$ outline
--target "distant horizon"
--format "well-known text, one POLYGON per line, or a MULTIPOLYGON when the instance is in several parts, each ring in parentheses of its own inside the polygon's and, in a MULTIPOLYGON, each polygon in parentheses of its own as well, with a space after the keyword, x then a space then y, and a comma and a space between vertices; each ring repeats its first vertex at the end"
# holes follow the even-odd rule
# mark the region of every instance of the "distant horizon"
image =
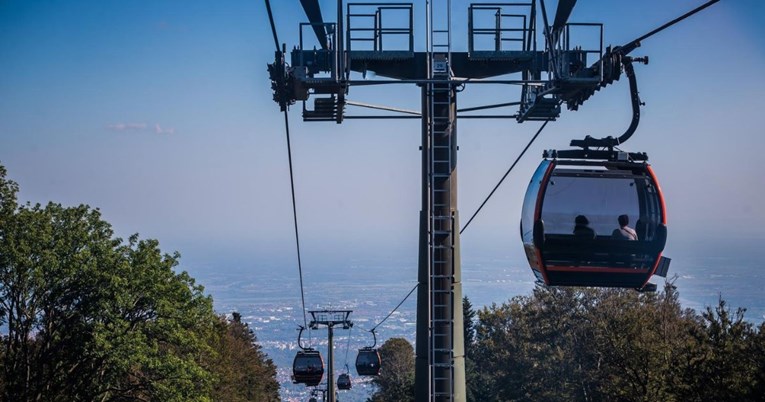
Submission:
MULTIPOLYGON (((760 285, 765 279, 765 272, 760 272, 758 256, 761 243, 756 239, 735 240, 735 239, 711 239, 707 242, 668 247, 664 255, 673 259, 667 280, 674 278, 684 305, 699 310, 705 306, 714 306, 719 296, 728 301, 732 308, 742 307, 748 309, 747 320, 758 323, 765 320, 765 298, 761 297, 760 285), (723 257, 726 251, 737 257, 723 257)), ((517 295, 528 295, 534 287, 534 277, 520 249, 517 253, 499 252, 493 254, 462 248, 463 287, 466 295, 482 307, 489 305, 493 302, 502 303, 517 295), (502 297, 496 295, 502 292, 494 290, 492 295, 471 295, 471 285, 497 282, 515 282, 502 297), (512 294, 510 288, 521 289, 524 293, 512 294)), ((360 256, 353 258, 339 258, 329 252, 320 257, 309 252, 304 254, 303 270, 307 288, 315 280, 324 281, 333 280, 336 286, 374 284, 382 274, 389 281, 416 284, 417 276, 417 259, 415 250, 410 254, 390 255, 386 257, 360 256), (342 282, 350 274, 362 279, 364 283, 342 282)), ((280 277, 297 282, 298 278, 297 265, 294 250, 287 250, 283 253, 261 259, 250 259, 242 255, 240 259, 232 257, 228 263, 221 263, 217 256, 197 266, 193 261, 203 261, 203 257, 194 256, 191 262, 186 262, 182 256, 179 268, 191 272, 199 279, 231 274, 258 277, 264 282, 269 282, 261 275, 279 272, 280 277)), ((665 278, 654 276, 651 281, 662 288, 665 278)))

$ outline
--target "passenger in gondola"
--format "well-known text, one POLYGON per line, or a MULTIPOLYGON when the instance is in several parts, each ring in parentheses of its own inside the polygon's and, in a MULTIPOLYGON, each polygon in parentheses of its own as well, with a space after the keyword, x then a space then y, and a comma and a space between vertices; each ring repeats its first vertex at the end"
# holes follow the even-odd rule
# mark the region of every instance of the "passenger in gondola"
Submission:
POLYGON ((638 240, 638 237, 636 231, 628 226, 629 224, 629 216, 625 214, 618 217, 618 222, 620 227, 616 229, 612 232, 612 237, 616 239, 629 240, 638 240))
POLYGON ((597 236, 595 232, 589 225, 589 220, 583 215, 578 215, 575 219, 575 225, 573 233, 577 238, 586 239, 593 239, 597 236))

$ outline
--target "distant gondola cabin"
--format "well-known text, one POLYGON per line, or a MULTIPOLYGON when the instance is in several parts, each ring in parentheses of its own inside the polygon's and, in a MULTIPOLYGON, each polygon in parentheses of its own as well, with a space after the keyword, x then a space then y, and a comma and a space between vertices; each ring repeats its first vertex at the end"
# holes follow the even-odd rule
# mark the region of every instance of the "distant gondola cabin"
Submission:
POLYGON ((546 159, 541 163, 531 179, 525 196, 521 220, 521 236, 530 267, 538 280, 552 286, 578 286, 619 287, 643 289, 659 266, 667 235, 664 198, 651 166, 644 162, 546 159), (624 221, 628 222, 623 230, 624 221))
POLYGON ((298 352, 293 361, 293 382, 305 384, 307 386, 316 386, 320 384, 324 373, 324 363, 319 351, 311 349, 306 349, 298 352))
POLYGON ((352 385, 350 376, 346 373, 344 373, 339 375, 337 381, 337 385, 338 389, 343 390, 347 390, 351 389, 352 385))
POLYGON ((369 347, 366 347, 359 350, 356 359, 356 369, 359 376, 377 376, 380 372, 381 360, 380 355, 377 349, 369 347))

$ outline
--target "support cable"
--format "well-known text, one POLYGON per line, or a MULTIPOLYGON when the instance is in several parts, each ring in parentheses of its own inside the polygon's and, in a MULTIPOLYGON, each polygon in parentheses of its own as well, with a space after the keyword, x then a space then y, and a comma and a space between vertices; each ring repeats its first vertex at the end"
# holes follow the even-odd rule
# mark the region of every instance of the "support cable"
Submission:
POLYGON ((462 234, 488 201, 495 192, 503 182, 508 175, 516 165, 546 126, 549 120, 543 123, 543 124, 525 147, 521 152, 513 163, 486 198, 464 226, 460 231, 460 234, 462 234))
MULTIPOLYGON (((288 113, 286 105, 283 107, 284 113, 285 128, 287 144, 290 179, 295 235, 299 273, 301 299, 304 324, 303 327, 309 329, 309 344, 310 342, 311 332, 308 327, 307 321, 303 281, 302 268, 300 249, 296 204, 293 169, 291 150, 290 134, 288 118, 288 113)), ((280 50, 279 43, 272 12, 269 0, 265 0, 265 3, 277 54, 280 50)))
POLYGON ((276 50, 277 51, 279 51, 279 43, 272 12, 270 4, 270 1, 266 0, 265 3, 273 36, 275 44, 276 50))
POLYGON ((351 332, 353 327, 352 326, 349 328, 348 335, 346 348, 345 355, 345 359, 344 366, 345 364, 346 373, 349 373, 348 362, 348 352, 350 348, 351 332))
POLYGON ((299 272, 300 288, 304 326, 308 328, 307 321, 306 312, 304 291, 301 259, 299 238, 297 214, 296 213, 296 202, 294 180, 291 150, 290 133, 288 119, 288 113, 285 109, 284 113, 285 121, 285 127, 287 144, 289 167, 293 215, 298 263, 299 272))
POLYGON ((370 332, 374 332, 376 328, 380 326, 383 323, 403 304, 419 285, 419 284, 420 283, 416 284, 397 306, 381 321, 370 330, 368 331, 370 332))

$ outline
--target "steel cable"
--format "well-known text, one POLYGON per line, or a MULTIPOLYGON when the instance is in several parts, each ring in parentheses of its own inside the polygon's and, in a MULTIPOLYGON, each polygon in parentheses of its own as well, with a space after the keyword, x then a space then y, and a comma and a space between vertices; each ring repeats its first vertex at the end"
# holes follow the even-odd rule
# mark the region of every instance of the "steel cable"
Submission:
POLYGON ((369 332, 372 332, 389 318, 408 298, 414 291, 418 286, 420 284, 416 284, 404 298, 385 318, 372 328, 369 332))
MULTIPOLYGON (((296 209, 296 202, 291 147, 290 134, 287 108, 285 106, 284 111, 284 117, 288 156, 290 179, 293 216, 296 244, 299 273, 301 300, 304 323, 303 327, 309 329, 309 344, 311 333, 310 328, 308 328, 306 312, 304 291, 302 269, 299 238, 298 223, 296 209)), ((279 42, 276 30, 272 12, 269 0, 265 0, 265 3, 275 45, 277 52, 279 52, 279 42)))
POLYGON ((460 234, 462 234, 488 201, 495 192, 503 182, 508 175, 516 165, 546 126, 549 121, 545 121, 543 125, 539 129, 519 155, 497 184, 478 208, 465 225, 460 231, 460 234))

